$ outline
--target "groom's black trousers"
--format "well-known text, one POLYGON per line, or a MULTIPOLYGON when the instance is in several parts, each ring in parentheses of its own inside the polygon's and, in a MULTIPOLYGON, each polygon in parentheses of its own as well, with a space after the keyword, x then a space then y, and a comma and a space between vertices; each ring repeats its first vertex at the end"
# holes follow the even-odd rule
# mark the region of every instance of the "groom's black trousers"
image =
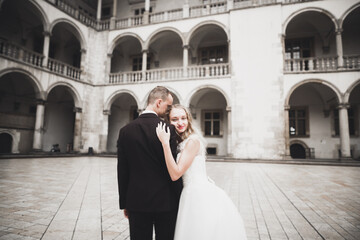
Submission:
POLYGON ((130 240, 151 240, 153 233, 153 225, 155 228, 155 232, 156 240, 171 240, 174 238, 174 234, 176 222, 177 214, 177 210, 169 212, 157 212, 151 213, 145 212, 137 212, 129 211, 130 240))

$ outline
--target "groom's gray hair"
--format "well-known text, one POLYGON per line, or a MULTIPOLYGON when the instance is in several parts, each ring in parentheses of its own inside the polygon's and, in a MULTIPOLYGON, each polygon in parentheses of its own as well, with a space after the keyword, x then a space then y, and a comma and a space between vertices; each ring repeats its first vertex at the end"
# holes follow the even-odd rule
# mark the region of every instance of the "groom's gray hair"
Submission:
POLYGON ((165 87, 162 86, 158 86, 154 88, 150 93, 147 100, 147 105, 153 104, 157 99, 161 99, 165 102, 168 97, 170 93, 171 96, 171 92, 165 87))

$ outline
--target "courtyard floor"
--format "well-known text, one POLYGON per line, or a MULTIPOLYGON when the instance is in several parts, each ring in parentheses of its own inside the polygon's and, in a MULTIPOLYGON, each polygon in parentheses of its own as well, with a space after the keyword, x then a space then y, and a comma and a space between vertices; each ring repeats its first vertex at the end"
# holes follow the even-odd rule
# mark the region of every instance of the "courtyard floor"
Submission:
MULTIPOLYGON (((94 240, 129 239, 128 222, 118 208, 118 200, 116 170, 116 159, 103 157, 70 157, 65 158, 44 158, 0 159, 0 239, 48 239, 52 240, 67 239, 94 240)), ((207 163, 208 174, 216 184, 227 192, 238 208, 244 220, 248 239, 360 239, 360 167, 316 165, 305 165, 211 161, 207 163)))

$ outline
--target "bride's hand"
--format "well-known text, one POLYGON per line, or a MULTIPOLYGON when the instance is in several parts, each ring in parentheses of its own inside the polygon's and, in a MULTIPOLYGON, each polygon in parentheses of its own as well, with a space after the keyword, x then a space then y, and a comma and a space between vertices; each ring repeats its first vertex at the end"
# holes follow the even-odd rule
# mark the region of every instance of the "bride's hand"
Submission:
POLYGON ((169 127, 166 127, 166 124, 161 122, 160 122, 157 127, 156 130, 157 135, 159 139, 162 143, 169 143, 170 135, 170 131, 169 127))

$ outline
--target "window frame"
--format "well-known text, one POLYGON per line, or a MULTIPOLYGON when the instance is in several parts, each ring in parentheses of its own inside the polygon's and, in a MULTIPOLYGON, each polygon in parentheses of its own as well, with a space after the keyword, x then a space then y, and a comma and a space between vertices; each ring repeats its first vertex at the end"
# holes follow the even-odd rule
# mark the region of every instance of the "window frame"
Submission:
POLYGON ((309 111, 309 107, 307 106, 292 106, 294 107, 290 107, 288 114, 289 114, 288 119, 289 117, 289 134, 290 138, 309 138, 310 136, 310 131, 309 124, 310 120, 309 111), (297 130, 298 128, 298 120, 303 119, 303 118, 298 119, 300 118, 297 117, 297 111, 299 111, 301 110, 305 111, 305 135, 299 135, 297 130), (294 120, 295 120, 295 135, 291 135, 291 121, 294 120), (295 119, 293 119, 290 115, 290 111, 291 111, 294 110, 295 112, 295 119))
MULTIPOLYGON (((203 109, 201 115, 201 127, 203 134, 204 137, 217 138, 222 138, 224 134, 223 129, 223 110, 221 109, 203 109), (211 115, 212 117, 210 121, 211 123, 211 135, 205 135, 205 123, 207 120, 205 119, 205 115, 206 113, 210 113, 213 115, 211 115), (213 121, 214 123, 213 113, 219 113, 219 120, 218 118, 219 124, 219 135, 214 135, 214 126, 213 121)), ((217 120, 216 118, 215 120, 217 120)))

